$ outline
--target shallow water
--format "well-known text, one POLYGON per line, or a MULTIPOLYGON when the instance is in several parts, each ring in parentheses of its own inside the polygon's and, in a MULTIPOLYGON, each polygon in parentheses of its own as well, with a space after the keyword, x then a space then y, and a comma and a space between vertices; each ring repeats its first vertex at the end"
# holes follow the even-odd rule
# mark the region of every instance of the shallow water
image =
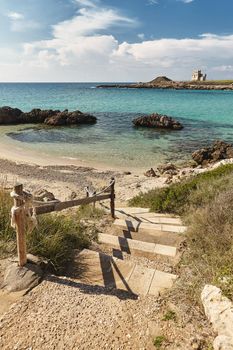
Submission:
POLYGON ((39 153, 60 157, 77 158, 81 160, 119 167, 150 167, 166 160, 181 160, 189 158, 192 151, 217 139, 223 139, 233 143, 233 91, 194 91, 131 89, 96 89, 94 84, 55 83, 51 84, 20 84, 0 84, 0 106, 7 105, 17 107, 27 112, 33 108, 49 109, 59 109, 80 110, 97 116, 99 122, 95 125, 52 129, 48 128, 8 127, 0 127, 0 141, 13 146, 35 151, 39 153), (184 129, 180 131, 161 131, 149 129, 138 129, 133 127, 132 120, 139 115, 154 112, 163 113, 176 118, 184 124, 184 129))

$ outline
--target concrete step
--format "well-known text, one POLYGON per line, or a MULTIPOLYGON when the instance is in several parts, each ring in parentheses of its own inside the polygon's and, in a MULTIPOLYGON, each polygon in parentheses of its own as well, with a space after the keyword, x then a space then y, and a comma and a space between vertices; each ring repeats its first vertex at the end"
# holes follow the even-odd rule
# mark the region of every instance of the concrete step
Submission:
POLYGON ((162 224, 147 222, 140 222, 136 220, 130 219, 116 219, 113 224, 123 229, 128 229, 126 230, 134 232, 147 231, 153 231, 172 232, 182 234, 187 230, 186 226, 180 225, 166 224, 162 224))
MULTIPOLYGON (((120 208, 116 209, 116 217, 120 219, 130 219, 139 221, 147 223, 167 224, 178 225, 182 225, 182 223, 181 218, 177 216, 173 216, 166 214, 155 213, 146 211, 144 212, 140 212, 141 208, 140 207, 137 213, 137 210, 129 210, 133 208, 120 208)), ((138 208, 134 208, 132 209, 136 209, 138 208)))
POLYGON ((144 256, 148 258, 154 258, 157 254, 172 257, 176 257, 176 247, 171 246, 152 243, 143 241, 135 240, 104 233, 99 233, 98 237, 100 243, 108 245, 118 249, 120 251, 139 256, 144 256))
POLYGON ((157 296, 166 289, 172 287, 173 283, 177 277, 176 275, 163 272, 153 269, 141 267, 130 261, 124 261, 105 254, 85 249, 79 254, 79 258, 82 265, 82 273, 78 280, 83 283, 108 287, 110 287, 126 291, 138 295, 148 295, 146 294, 157 296))
POLYGON ((129 239, 158 244, 179 247, 179 246, 184 240, 185 236, 178 233, 171 232, 155 231, 154 230, 139 232, 128 231, 127 229, 123 229, 114 225, 113 225, 111 230, 111 234, 116 235, 114 236, 124 237, 129 239))

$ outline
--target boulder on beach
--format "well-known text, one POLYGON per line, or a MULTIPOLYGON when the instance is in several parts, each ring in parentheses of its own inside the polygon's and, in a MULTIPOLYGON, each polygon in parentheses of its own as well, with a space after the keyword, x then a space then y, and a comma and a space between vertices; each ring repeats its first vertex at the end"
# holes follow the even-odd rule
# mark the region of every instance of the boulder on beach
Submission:
POLYGON ((179 122, 171 117, 165 115, 157 114, 159 113, 155 113, 150 115, 142 116, 133 120, 133 123, 135 126, 153 128, 165 129, 176 130, 181 130, 184 126, 179 122))
POLYGON ((29 112, 25 113, 20 110, 16 108, 6 107, 2 107, 0 110, 0 125, 3 124, 7 125, 12 124, 44 124, 52 126, 63 126, 85 124, 93 124, 97 122, 97 117, 78 111, 69 112, 68 109, 62 112, 59 110, 48 110, 34 109, 29 112))
POLYGON ((192 157, 195 162, 199 165, 205 166, 211 163, 214 163, 221 160, 233 158, 233 145, 230 144, 223 141, 215 141, 212 146, 203 148, 194 152, 193 151, 192 157))

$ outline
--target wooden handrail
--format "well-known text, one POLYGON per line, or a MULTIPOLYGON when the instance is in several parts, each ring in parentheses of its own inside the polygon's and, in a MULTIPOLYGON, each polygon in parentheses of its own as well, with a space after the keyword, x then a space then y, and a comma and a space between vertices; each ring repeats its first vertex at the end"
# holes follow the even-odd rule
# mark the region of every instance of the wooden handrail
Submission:
POLYGON ((77 206, 90 204, 105 200, 110 199, 110 204, 111 214, 112 218, 115 218, 115 182, 114 178, 112 178, 109 186, 104 189, 100 192, 91 196, 80 199, 71 200, 62 202, 58 202, 54 201, 51 203, 41 203, 41 206, 37 201, 33 204, 39 204, 29 210, 25 206, 26 200, 25 198, 29 195, 31 199, 31 195, 23 191, 23 184, 17 184, 14 188, 11 195, 14 199, 14 206, 11 212, 17 236, 17 248, 18 254, 19 266, 23 266, 27 263, 26 250, 26 214, 30 216, 30 212, 39 215, 54 212, 61 211, 65 209, 77 206), (111 192, 106 193, 108 189, 111 192))

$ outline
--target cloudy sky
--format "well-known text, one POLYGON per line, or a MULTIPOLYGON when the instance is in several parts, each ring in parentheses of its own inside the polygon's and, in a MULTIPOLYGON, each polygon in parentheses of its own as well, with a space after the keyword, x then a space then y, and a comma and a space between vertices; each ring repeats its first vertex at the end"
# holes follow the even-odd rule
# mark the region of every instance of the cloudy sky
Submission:
POLYGON ((207 72, 209 77, 213 79, 224 78, 233 78, 233 0, 227 0, 0 0, 0 81, 106 81, 147 81, 159 75, 165 75, 174 79, 190 79, 192 69, 200 68, 207 72))

